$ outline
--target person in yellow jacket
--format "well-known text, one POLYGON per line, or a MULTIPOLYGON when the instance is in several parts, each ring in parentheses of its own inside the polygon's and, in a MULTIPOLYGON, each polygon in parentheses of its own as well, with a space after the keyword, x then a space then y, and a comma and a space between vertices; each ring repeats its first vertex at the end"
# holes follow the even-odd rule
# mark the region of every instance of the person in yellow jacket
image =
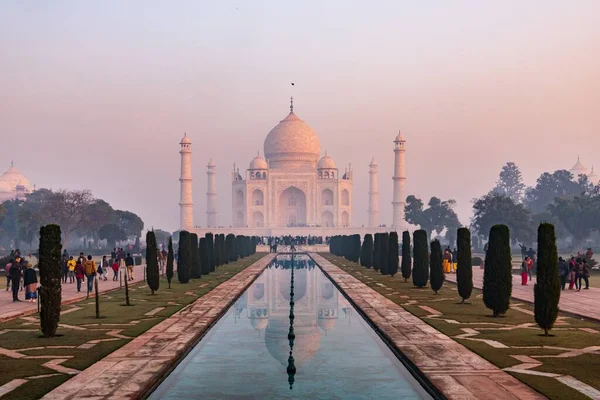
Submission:
POLYGON ((92 260, 92 256, 88 255, 86 260, 84 264, 86 276, 87 278, 87 296, 89 299, 89 294, 93 289, 94 279, 97 273, 97 268, 96 263, 92 260))
POLYGON ((67 260, 67 265, 68 273, 69 283, 74 283, 75 281, 75 275, 74 271, 75 271, 76 262, 73 258, 73 256, 70 256, 68 262, 67 260))

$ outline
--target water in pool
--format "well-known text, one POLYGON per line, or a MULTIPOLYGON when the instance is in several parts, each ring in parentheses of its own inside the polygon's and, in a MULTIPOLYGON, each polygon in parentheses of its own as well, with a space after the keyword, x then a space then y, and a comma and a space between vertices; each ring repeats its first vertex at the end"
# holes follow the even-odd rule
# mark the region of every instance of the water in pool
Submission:
POLYGON ((150 396, 151 399, 332 399, 426 399, 431 398, 419 385, 385 344, 307 255, 294 255, 292 275, 292 256, 280 255, 258 278, 150 396))

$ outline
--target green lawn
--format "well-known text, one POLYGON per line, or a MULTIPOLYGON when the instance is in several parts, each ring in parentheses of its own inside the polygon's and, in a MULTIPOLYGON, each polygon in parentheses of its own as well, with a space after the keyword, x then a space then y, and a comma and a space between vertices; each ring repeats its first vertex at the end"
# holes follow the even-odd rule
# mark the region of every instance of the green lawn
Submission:
MULTIPOLYGON (((455 285, 447 281, 436 297, 430 287, 419 289, 414 287, 411 279, 405 283, 401 275, 390 277, 327 253, 321 255, 361 281, 434 327, 501 368, 512 367, 522 363, 510 355, 545 356, 555 356, 571 349, 581 349, 591 346, 600 346, 600 323, 589 322, 561 314, 559 316, 559 322, 551 332, 553 336, 543 337, 543 332, 535 324, 532 305, 514 299, 510 302, 514 308, 510 309, 504 317, 492 318, 490 310, 484 306, 480 290, 474 290, 471 299, 465 304, 461 304, 455 285), (472 328, 480 333, 471 339, 483 339, 492 340, 508 346, 508 348, 496 348, 487 343, 455 337, 464 333, 464 328, 472 328), (430 317, 431 312, 423 309, 419 306, 427 306, 441 313, 438 317, 430 317), (594 333, 587 332, 581 329, 592 329, 594 333)), ((536 358, 544 364, 533 370, 570 375, 600 391, 600 354, 584 354, 571 357, 551 358, 536 358)), ((553 378, 536 376, 519 373, 510 373, 514 376, 549 398, 574 400, 588 397, 553 378)))
MULTIPOLYGON (((169 289, 165 278, 161 278, 159 290, 153 296, 144 282, 137 283, 130 288, 130 298, 133 306, 125 306, 124 289, 107 293, 100 296, 100 319, 95 318, 95 299, 85 300, 65 306, 61 312, 81 308, 61 315, 60 323, 69 326, 59 326, 56 338, 42 338, 37 314, 27 317, 0 323, 0 347, 15 350, 26 356, 40 356, 44 355, 69 358, 61 366, 82 370, 101 359, 208 292, 263 257, 266 253, 258 253, 234 263, 220 267, 213 273, 185 284, 178 283, 176 274, 169 289), (89 348, 76 348, 80 346, 86 347, 94 340, 104 340, 89 348), (165 307, 150 316, 146 314, 160 307, 165 307), (67 348, 58 348, 54 346, 70 346, 67 348)), ((53 358, 13 358, 0 354, 0 386, 14 379, 57 373, 51 369, 41 366, 53 358)), ((69 379, 69 375, 59 373, 54 376, 30 380, 3 398, 33 399, 38 398, 69 379)))

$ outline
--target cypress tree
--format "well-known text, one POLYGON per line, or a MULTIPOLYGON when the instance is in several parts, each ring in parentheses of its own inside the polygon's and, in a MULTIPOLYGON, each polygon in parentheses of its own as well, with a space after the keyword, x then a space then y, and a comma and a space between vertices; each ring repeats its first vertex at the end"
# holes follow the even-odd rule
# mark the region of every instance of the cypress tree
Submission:
POLYGON ((398 235, 396 231, 392 231, 389 235, 389 243, 388 270, 389 274, 393 277, 398 271, 399 264, 398 243, 398 235))
POLYGON ((359 234, 355 234, 350 237, 351 248, 351 261, 358 263, 360 259, 361 249, 361 238, 359 234))
POLYGON ((229 262, 229 254, 225 236, 224 234, 220 234, 221 248, 221 255, 222 265, 224 264, 228 264, 229 262))
POLYGON ((483 300, 487 308, 491 309, 494 317, 505 313, 509 308, 512 289, 512 272, 509 228, 505 225, 494 225, 490 230, 488 248, 485 261, 483 285, 483 300))
POLYGON ((374 243, 373 264, 373 268, 376 272, 380 270, 381 262, 381 235, 380 233, 376 233, 374 237, 374 243))
POLYGON ((178 279, 180 283, 188 283, 190 279, 192 263, 192 255, 191 240, 189 232, 182 230, 179 236, 178 263, 177 274, 178 272, 178 279))
POLYGON ((381 233, 381 260, 380 271, 382 275, 389 275, 389 258, 390 246, 389 233, 381 233))
POLYGON ((192 254, 191 257, 191 279, 197 279, 201 278, 202 274, 202 269, 199 250, 198 239, 197 234, 193 233, 190 236, 190 245, 192 254))
POLYGON ((173 277, 174 273, 174 257, 173 250, 172 237, 170 237, 169 240, 168 247, 168 251, 166 267, 166 277, 168 282, 169 288, 170 290, 171 286, 171 281, 173 277))
POLYGON ((429 259, 427 239, 427 233, 423 230, 416 230, 413 235, 413 259, 414 259, 412 275, 413 275, 413 283, 416 287, 421 288, 425 287, 429 279, 429 259))
POLYGON ((99 319, 100 317, 100 311, 99 298, 98 283, 98 279, 94 279, 95 300, 95 305, 96 319, 99 319))
POLYGON ((40 325, 44 337, 54 337, 57 329, 60 318, 61 296, 61 251, 62 247, 61 242, 61 231, 59 226, 54 224, 44 226, 40 228, 39 252, 39 256, 40 294, 40 325))
POLYGON ((158 252, 155 234, 153 230, 147 232, 146 237, 146 261, 147 265, 146 270, 146 279, 152 295, 159 287, 159 275, 158 256, 158 252))
POLYGON ((125 288, 125 301, 126 301, 125 305, 128 306, 132 306, 131 302, 130 301, 129 295, 128 280, 129 282, 128 276, 127 269, 125 269, 125 280, 124 284, 125 288))
POLYGON ((410 248, 410 234, 408 230, 403 232, 402 247, 402 260, 401 269, 402 275, 406 282, 411 276, 411 264, 412 264, 410 248))
POLYGON ((203 275, 208 275, 210 272, 210 265, 208 259, 208 247, 206 238, 200 238, 199 249, 199 253, 202 272, 203 275))
POLYGON ((553 225, 548 223, 543 223, 538 227, 537 274, 537 280, 534 286, 534 308, 535 320, 539 327, 544 330, 546 336, 555 323, 559 310, 558 306, 561 292, 558 270, 558 255, 557 251, 555 230, 553 225))
POLYGON ((227 257, 228 255, 229 262, 233 262, 237 261, 238 257, 237 258, 236 240, 236 236, 233 234, 228 234, 226 238, 226 243, 227 257))
POLYGON ((215 270, 215 260, 214 241, 214 237, 212 233, 208 233, 205 235, 206 241, 207 251, 207 255, 209 267, 209 272, 214 272, 215 270))
POLYGON ((457 232, 457 266, 456 275, 458 292, 462 299, 462 303, 471 296, 473 288, 472 273, 471 235, 468 228, 459 228, 457 232))
POLYGON ((431 242, 430 265, 431 272, 430 277, 431 288, 435 293, 437 295, 442 286, 445 279, 442 262, 443 262, 442 250, 440 242, 436 239, 431 242))
POLYGON ((361 256, 361 264, 366 267, 370 269, 373 265, 374 248, 373 247, 373 236, 370 234, 366 234, 364 238, 363 244, 363 248, 361 256))

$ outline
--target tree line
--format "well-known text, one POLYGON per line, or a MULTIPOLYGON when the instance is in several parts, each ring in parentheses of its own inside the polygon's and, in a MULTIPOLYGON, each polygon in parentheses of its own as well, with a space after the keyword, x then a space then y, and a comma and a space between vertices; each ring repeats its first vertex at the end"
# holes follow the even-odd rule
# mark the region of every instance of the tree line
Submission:
POLYGON ((89 190, 57 190, 39 189, 27 195, 26 200, 8 200, 0 204, 0 244, 7 248, 12 244, 14 248, 19 248, 23 244, 27 244, 31 248, 36 248, 40 228, 46 225, 55 224, 61 227, 62 242, 65 247, 87 249, 91 242, 96 243, 95 249, 99 241, 106 240, 108 248, 112 248, 118 242, 130 239, 137 243, 145 224, 140 217, 133 212, 115 209, 108 203, 101 199, 95 198, 89 190), (82 237, 85 244, 78 244, 76 239, 81 241, 82 237))
MULTIPOLYGON (((491 310, 493 317, 501 316, 509 310, 512 291, 512 264, 510 248, 510 230, 507 225, 497 224, 490 228, 488 247, 484 263, 483 298, 485 306, 491 310)), ((537 232, 537 248, 538 260, 537 281, 534 287, 535 303, 535 322, 544 330, 546 335, 553 326, 558 314, 558 305, 560 297, 560 286, 558 270, 558 255, 556 241, 555 227, 549 223, 540 223, 537 232)), ((366 234, 362 241, 359 234, 334 236, 330 240, 330 253, 393 278, 398 273, 399 255, 398 235, 395 231, 387 233, 366 234)), ((412 236, 412 250, 410 231, 403 232, 401 247, 402 260, 400 271, 405 282, 412 277, 413 286, 424 289, 428 284, 437 296, 445 281, 442 247, 438 239, 429 242, 426 230, 421 229, 415 231, 412 236)), ((473 262, 471 233, 469 229, 463 227, 456 230, 457 264, 456 268, 458 293, 463 303, 471 297, 473 290, 472 268, 473 262)))

